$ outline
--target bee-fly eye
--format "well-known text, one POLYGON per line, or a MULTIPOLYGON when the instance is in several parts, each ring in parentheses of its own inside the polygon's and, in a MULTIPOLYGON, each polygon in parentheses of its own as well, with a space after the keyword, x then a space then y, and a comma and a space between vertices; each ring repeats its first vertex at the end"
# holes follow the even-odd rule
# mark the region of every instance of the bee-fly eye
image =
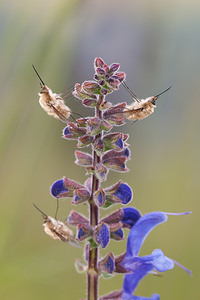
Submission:
POLYGON ((143 111, 145 109, 142 107, 141 106, 140 111, 143 111))

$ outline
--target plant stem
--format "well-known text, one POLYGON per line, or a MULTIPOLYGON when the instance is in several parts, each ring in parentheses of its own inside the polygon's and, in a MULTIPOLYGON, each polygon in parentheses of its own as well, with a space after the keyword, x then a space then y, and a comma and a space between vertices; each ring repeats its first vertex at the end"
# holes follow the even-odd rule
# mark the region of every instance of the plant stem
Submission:
MULTIPOLYGON (((88 288, 87 299, 90 300, 97 300, 98 298, 98 279, 99 275, 98 268, 98 247, 90 247, 89 253, 88 268, 87 280, 88 284, 88 288)), ((99 210, 93 199, 93 197, 94 193, 98 190, 99 186, 99 180, 94 173, 92 176, 92 193, 90 203, 89 202, 90 208, 90 224, 93 228, 98 225, 99 214, 99 210)), ((95 151, 94 149, 93 151, 93 167, 95 168, 96 164, 100 162, 100 158, 95 151)), ((97 107, 94 115, 100 119, 102 119, 102 114, 100 110, 99 110, 97 105, 97 107)), ((98 104, 100 105, 104 98, 104 97, 100 95, 99 98, 98 104)), ((103 133, 99 133, 96 137, 97 138, 101 138, 102 134, 103 133)))

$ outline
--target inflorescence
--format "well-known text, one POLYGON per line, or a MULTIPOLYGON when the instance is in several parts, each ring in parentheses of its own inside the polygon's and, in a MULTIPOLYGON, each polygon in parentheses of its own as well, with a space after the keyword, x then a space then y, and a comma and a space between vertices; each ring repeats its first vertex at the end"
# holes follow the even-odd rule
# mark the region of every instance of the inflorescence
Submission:
POLYGON ((120 66, 117 62, 109 66, 98 56, 94 61, 95 74, 93 80, 84 82, 80 84, 76 83, 73 95, 81 101, 83 105, 95 110, 95 117, 77 118, 74 123, 69 121, 71 110, 65 105, 61 95, 55 94, 46 86, 34 67, 41 82, 40 103, 43 109, 49 114, 67 124, 63 131, 63 138, 67 140, 77 140, 77 149, 91 146, 90 153, 75 150, 76 164, 86 169, 88 177, 84 183, 80 183, 66 177, 57 180, 51 187, 51 194, 58 202, 60 198, 71 198, 72 205, 77 205, 84 202, 88 204, 90 213, 88 218, 72 209, 65 223, 46 215, 42 212, 44 219, 44 229, 46 233, 55 239, 81 247, 85 244, 84 256, 85 264, 77 260, 76 265, 77 271, 85 271, 88 277, 88 286, 87 299, 116 300, 142 300, 146 299, 159 300, 159 294, 153 294, 150 298, 134 296, 137 285, 148 273, 158 273, 173 269, 176 264, 191 275, 190 271, 178 263, 164 255, 160 249, 154 249, 151 255, 139 256, 139 252, 148 234, 158 225, 167 221, 169 215, 183 215, 188 213, 173 214, 162 212, 152 212, 142 216, 140 212, 134 207, 123 207, 103 218, 99 216, 100 209, 105 209, 115 204, 121 204, 125 206, 131 202, 133 195, 132 189, 127 183, 120 180, 109 187, 103 188, 102 183, 106 181, 109 171, 125 172, 129 171, 126 165, 131 156, 128 141, 129 135, 118 132, 111 132, 113 127, 125 124, 127 119, 135 121, 146 117, 154 111, 156 101, 159 95, 142 100, 139 100, 124 82, 126 76, 124 72, 119 71, 120 66), (98 299, 98 276, 110 277, 116 273, 124 274, 124 282, 122 288, 98 299), (129 230, 126 251, 119 256, 115 256, 113 252, 109 252, 105 257, 99 258, 99 248, 106 248, 111 240, 120 241, 125 240, 124 233, 125 228, 129 230), (134 100, 133 104, 129 105, 125 102, 114 105, 106 100, 106 96, 119 89, 121 84, 128 89, 134 100), (77 228, 76 236, 68 226, 73 226, 77 228))

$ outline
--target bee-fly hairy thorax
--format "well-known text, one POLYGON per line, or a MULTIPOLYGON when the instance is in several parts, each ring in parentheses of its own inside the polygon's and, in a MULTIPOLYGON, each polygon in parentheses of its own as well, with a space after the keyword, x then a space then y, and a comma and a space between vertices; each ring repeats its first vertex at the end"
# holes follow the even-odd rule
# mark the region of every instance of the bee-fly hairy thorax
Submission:
POLYGON ((44 221, 44 223, 43 224, 45 233, 51 237, 56 240, 60 240, 60 241, 68 243, 76 247, 81 247, 75 239, 73 231, 67 227, 64 223, 50 216, 48 216, 43 212, 34 204, 33 204, 36 209, 42 214, 44 221))
POLYGON ((135 101, 131 104, 126 106, 126 107, 123 112, 123 113, 127 119, 135 121, 141 119, 143 119, 147 117, 153 113, 156 106, 156 100, 157 100, 159 96, 168 91, 171 87, 168 88, 162 92, 155 96, 149 97, 145 99, 140 99, 136 97, 136 96, 128 86, 124 83, 123 84, 123 85, 127 90, 133 99, 135 101))
POLYGON ((68 119, 70 116, 71 111, 69 107, 65 105, 63 98, 58 94, 52 92, 52 90, 46 86, 44 82, 41 78, 34 66, 32 65, 34 70, 36 73, 40 81, 41 86, 41 90, 39 94, 40 98, 39 97, 39 102, 44 111, 49 115, 64 122, 64 123, 68 123, 68 119))

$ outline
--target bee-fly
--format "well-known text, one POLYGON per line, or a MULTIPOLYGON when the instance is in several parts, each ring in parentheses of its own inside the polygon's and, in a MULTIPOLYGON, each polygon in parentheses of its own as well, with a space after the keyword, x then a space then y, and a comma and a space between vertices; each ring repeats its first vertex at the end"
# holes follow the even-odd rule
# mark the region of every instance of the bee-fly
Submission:
POLYGON ((33 204, 36 209, 41 213, 44 219, 44 223, 43 224, 45 233, 51 237, 56 240, 59 240, 70 244, 76 247, 80 247, 80 245, 76 242, 73 231, 67 227, 64 223, 50 216, 48 216, 43 212, 34 204, 33 204))
POLYGON ((143 119, 147 117, 154 112, 154 110, 156 106, 156 100, 157 100, 159 96, 168 91, 171 87, 168 88, 162 92, 155 96, 149 97, 145 99, 139 99, 125 83, 122 83, 129 93, 134 100, 135 101, 131 104, 126 106, 126 107, 123 112, 123 113, 128 120, 131 120, 136 121, 140 119, 143 119))
POLYGON ((71 111, 69 107, 65 105, 63 98, 58 94, 52 92, 52 90, 46 86, 44 82, 35 68, 32 64, 34 70, 38 77, 40 81, 41 86, 41 90, 39 94, 40 98, 39 97, 39 102, 44 111, 49 115, 55 117, 53 118, 59 119, 65 123, 68 123, 68 118, 70 117, 71 111))

